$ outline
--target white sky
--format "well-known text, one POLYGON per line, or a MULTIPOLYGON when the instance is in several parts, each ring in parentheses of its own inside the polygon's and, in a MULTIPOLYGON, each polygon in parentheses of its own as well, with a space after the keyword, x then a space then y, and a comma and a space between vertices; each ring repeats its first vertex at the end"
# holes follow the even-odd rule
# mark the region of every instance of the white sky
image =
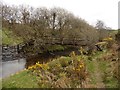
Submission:
POLYGON ((2 0, 3 2, 4 3, 14 5, 12 4, 19 5, 21 4, 28 5, 36 7, 43 7, 43 6, 48 8, 57 7, 61 7, 67 10, 72 12, 75 15, 81 17, 81 18, 86 20, 89 24, 94 25, 95 25, 95 24, 97 20, 101 20, 104 21, 105 25, 114 29, 117 29, 118 27, 118 1, 120 0, 2 0))

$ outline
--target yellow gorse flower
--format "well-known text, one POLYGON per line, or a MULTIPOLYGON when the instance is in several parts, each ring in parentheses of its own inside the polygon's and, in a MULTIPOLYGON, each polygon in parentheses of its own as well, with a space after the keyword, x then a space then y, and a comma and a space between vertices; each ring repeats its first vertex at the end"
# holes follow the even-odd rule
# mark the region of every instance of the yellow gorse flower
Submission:
POLYGON ((114 39, 112 38, 108 38, 109 41, 110 39, 110 41, 114 39))
POLYGON ((80 68, 83 68, 85 66, 83 65, 79 65, 80 68))
POLYGON ((40 68, 44 70, 50 69, 49 68, 48 64, 39 64, 39 62, 34 65, 29 67, 28 66, 28 70, 31 70, 40 69, 40 68))
POLYGON ((83 67, 84 69, 84 63, 80 63, 77 67, 73 67, 73 70, 78 71, 80 71, 83 67))
POLYGON ((36 63, 37 68, 38 67, 42 67, 42 64, 36 63))
POLYGON ((80 71, 80 68, 79 68, 77 69, 76 70, 76 71, 80 71))
POLYGON ((42 64, 41 68, 45 70, 49 69, 49 68, 48 64, 42 64))
POLYGON ((82 63, 78 66, 81 68, 85 67, 84 66, 84 63, 82 63))
POLYGON ((110 37, 102 39, 105 41, 112 41, 114 39, 110 37))
POLYGON ((30 66, 32 67, 28 67, 28 70, 30 70, 34 67, 30 66))

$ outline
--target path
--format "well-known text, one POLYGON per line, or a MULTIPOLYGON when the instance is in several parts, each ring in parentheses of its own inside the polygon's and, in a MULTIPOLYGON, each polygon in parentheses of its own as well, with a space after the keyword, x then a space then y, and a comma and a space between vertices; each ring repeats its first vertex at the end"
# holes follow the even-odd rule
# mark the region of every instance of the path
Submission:
POLYGON ((102 76, 103 73, 99 67, 99 61, 97 61, 97 58, 101 56, 101 54, 96 56, 92 59, 91 63, 92 62, 93 63, 94 71, 93 73, 90 73, 90 77, 88 78, 86 82, 87 82, 85 88, 105 88, 105 84, 103 82, 103 77, 102 79, 103 75, 102 76), (95 83, 93 85, 93 80, 91 84, 91 79, 93 78, 95 83))
POLYGON ((96 81, 96 88, 105 88, 105 86, 103 82, 102 75, 102 73, 99 67, 99 64, 95 58, 93 61, 95 69, 94 74, 96 81))

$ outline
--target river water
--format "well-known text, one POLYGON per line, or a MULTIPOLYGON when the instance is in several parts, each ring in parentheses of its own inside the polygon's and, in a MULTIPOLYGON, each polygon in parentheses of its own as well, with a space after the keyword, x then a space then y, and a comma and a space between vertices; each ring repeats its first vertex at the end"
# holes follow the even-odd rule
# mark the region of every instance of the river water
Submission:
POLYGON ((26 61, 27 60, 23 58, 23 59, 16 60, 3 62, 0 64, 0 68, 1 66, 2 68, 0 71, 0 78, 4 78, 10 76, 11 74, 15 74, 15 73, 20 71, 24 69, 25 67, 26 61))

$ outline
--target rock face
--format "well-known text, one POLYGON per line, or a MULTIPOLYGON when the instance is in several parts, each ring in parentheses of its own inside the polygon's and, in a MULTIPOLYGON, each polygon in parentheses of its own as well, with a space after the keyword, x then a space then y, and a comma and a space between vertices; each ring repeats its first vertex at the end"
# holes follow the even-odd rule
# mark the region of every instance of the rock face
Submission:
POLYGON ((21 57, 20 56, 18 53, 17 46, 2 46, 2 61, 10 61, 15 60, 21 57))

